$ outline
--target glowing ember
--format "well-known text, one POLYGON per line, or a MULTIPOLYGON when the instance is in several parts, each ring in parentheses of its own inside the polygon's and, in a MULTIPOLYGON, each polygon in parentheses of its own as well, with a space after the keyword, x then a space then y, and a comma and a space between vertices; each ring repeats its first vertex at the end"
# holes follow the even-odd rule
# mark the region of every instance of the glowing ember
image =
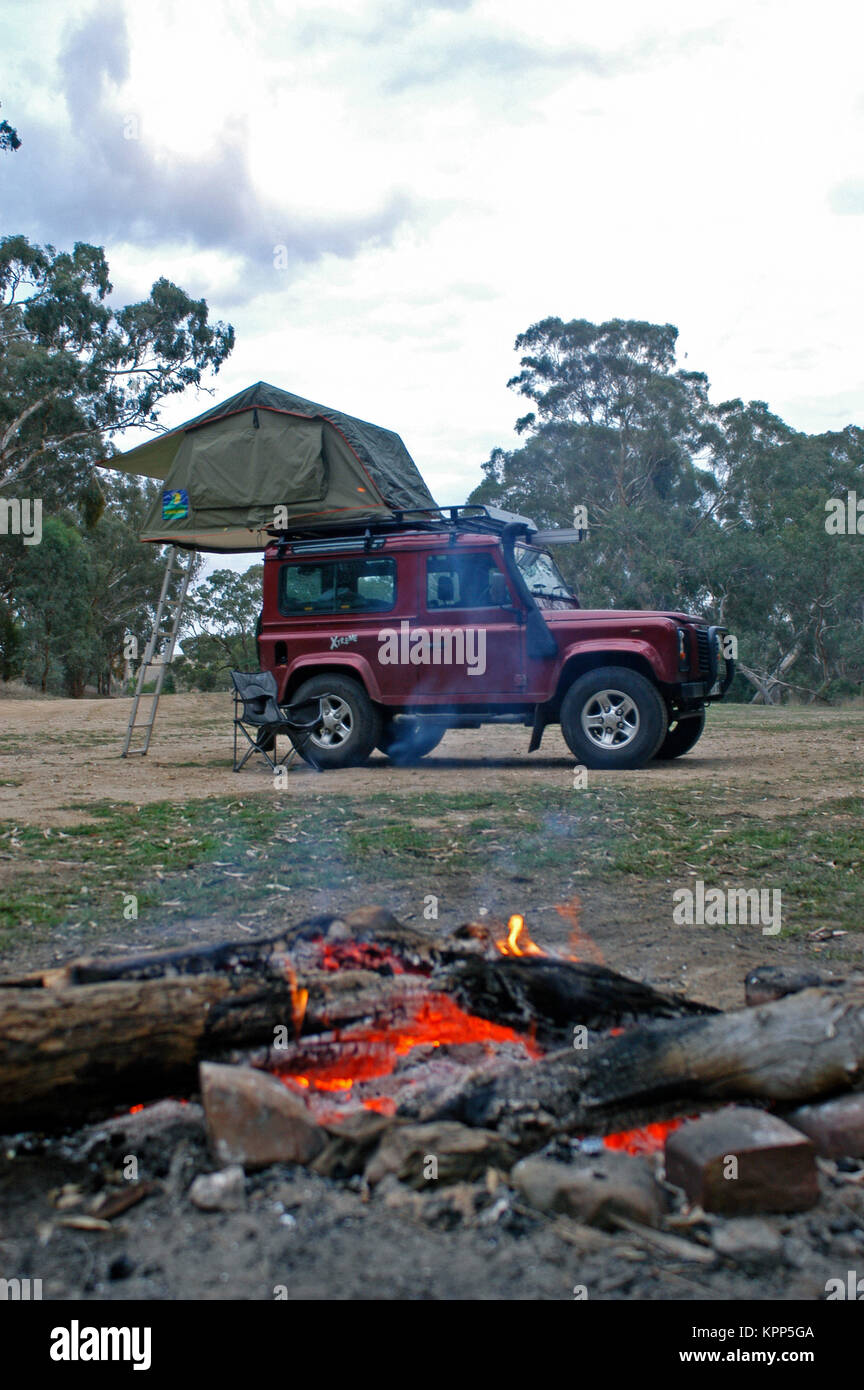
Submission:
MULTIPOLYGON (((543 1055, 534 1043, 515 1031, 464 1011, 446 994, 431 994, 409 1005, 405 1018, 383 1024, 352 1028, 338 1032, 330 1039, 320 1062, 306 1059, 302 1072, 277 1072, 284 1084, 318 1092, 350 1092, 356 1083, 391 1075, 399 1059, 418 1046, 438 1047, 449 1044, 482 1043, 490 1053, 494 1044, 507 1043, 521 1044, 532 1058, 543 1055)), ((371 1098, 362 1100, 367 1108, 391 1114, 387 1098, 371 1098)))
POLYGON ((373 942, 357 942, 348 940, 339 942, 323 942, 321 950, 321 965, 323 969, 334 972, 343 969, 363 969, 396 975, 405 973, 405 965, 394 952, 373 942))
POLYGON ((363 1106, 369 1110, 378 1113, 389 1116, 395 1115, 397 1106, 395 1100, 391 1097, 369 1097, 362 1101, 363 1106))
POLYGON ((513 914, 508 920, 508 934, 506 939, 498 939, 495 944, 503 955, 519 956, 541 956, 545 954, 542 950, 532 939, 526 929, 524 918, 521 914, 513 914))
POLYGON ((654 1153, 663 1149, 667 1136, 676 1130, 684 1122, 682 1118, 676 1118, 668 1121, 648 1123, 646 1126, 605 1136, 603 1142, 606 1147, 612 1150, 622 1151, 632 1155, 645 1155, 654 1153))

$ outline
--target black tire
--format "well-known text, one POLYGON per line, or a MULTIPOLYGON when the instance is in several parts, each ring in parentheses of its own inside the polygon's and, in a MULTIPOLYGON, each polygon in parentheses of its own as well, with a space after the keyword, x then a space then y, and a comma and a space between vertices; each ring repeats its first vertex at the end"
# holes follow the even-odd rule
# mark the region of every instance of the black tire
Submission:
POLYGON ((324 674, 307 679, 291 697, 291 705, 322 698, 324 718, 314 731, 292 734, 294 745, 307 762, 320 769, 331 769, 354 766, 365 763, 381 737, 381 714, 359 682, 340 674, 331 676, 324 674))
POLYGON ((591 670, 574 681, 563 698, 560 716, 563 735, 577 762, 591 769, 632 769, 642 767, 650 761, 662 743, 667 731, 667 714, 665 705, 656 687, 641 674, 628 668, 610 666, 591 670))
POLYGON ((689 752, 701 736, 705 726, 706 712, 703 707, 697 715, 679 720, 671 725, 655 755, 656 760, 670 760, 681 756, 689 752))
POLYGON ((406 718, 385 719, 377 746, 396 766, 406 766, 418 762, 437 747, 447 731, 447 727, 428 720, 406 718))

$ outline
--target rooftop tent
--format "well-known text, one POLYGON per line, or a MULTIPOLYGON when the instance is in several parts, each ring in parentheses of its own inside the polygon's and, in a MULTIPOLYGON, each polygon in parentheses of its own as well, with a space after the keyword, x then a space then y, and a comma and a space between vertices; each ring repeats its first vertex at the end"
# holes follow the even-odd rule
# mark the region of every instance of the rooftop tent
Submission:
POLYGON ((398 434, 259 382, 171 431, 102 463, 105 467, 162 481, 164 487, 142 530, 141 540, 224 553, 263 549, 268 541, 267 528, 274 526, 277 506, 286 508, 289 523, 315 524, 336 521, 368 521, 397 510, 435 507, 435 502, 398 434))

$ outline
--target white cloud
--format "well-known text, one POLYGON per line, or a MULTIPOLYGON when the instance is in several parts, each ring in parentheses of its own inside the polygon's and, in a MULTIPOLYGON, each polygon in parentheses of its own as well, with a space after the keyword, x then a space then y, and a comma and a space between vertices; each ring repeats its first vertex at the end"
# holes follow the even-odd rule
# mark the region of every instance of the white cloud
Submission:
MULTIPOLYGON (((668 0, 560 5, 560 0, 353 1, 286 7, 273 0, 191 0, 131 5, 101 9, 47 3, 37 31, 14 11, 18 74, 0 94, 25 146, 3 164, 5 227, 60 241, 83 235, 106 242, 118 293, 137 296, 161 273, 208 298, 213 316, 233 319, 238 347, 217 382, 219 396, 262 378, 399 430, 441 500, 459 500, 479 479, 479 465, 494 444, 508 444, 521 403, 505 386, 517 365, 511 346, 516 334, 541 317, 634 317, 678 324, 688 367, 708 372, 715 397, 762 398, 798 428, 825 429, 861 419, 864 383, 857 340, 864 276, 860 251, 864 202, 862 14, 842 0, 806 5, 799 0, 668 0), (116 122, 130 112, 140 117, 141 140, 134 150, 117 145, 116 122), (282 240, 292 248, 288 270, 273 269, 273 246, 282 240), (64 82, 78 117, 68 130, 59 93, 64 82), (89 23, 87 44, 69 41, 89 23)), ((172 400, 165 423, 177 423, 203 406, 172 400)))

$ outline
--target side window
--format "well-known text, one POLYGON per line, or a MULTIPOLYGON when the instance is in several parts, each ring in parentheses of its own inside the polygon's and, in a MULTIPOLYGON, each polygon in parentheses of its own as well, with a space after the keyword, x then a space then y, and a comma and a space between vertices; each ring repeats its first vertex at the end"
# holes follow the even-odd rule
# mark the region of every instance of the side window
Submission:
POLYGON ((279 609, 282 614, 347 613, 382 612, 393 609, 396 601, 396 564, 394 559, 365 557, 361 559, 329 560, 284 564, 280 570, 279 589, 279 609))
POLYGON ((459 554, 434 555, 427 557, 426 584, 427 609, 431 611, 504 606, 511 603, 511 596, 504 576, 498 567, 493 556, 487 552, 468 552, 459 554))

